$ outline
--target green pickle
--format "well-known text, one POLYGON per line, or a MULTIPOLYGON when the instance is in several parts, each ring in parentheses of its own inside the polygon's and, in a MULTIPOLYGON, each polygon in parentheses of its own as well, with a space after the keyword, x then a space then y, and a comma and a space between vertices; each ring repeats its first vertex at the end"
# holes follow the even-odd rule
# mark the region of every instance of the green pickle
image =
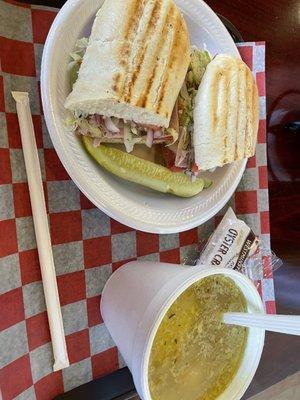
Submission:
POLYGON ((208 179, 204 178, 204 189, 207 189, 212 186, 212 181, 208 179))
POLYGON ((165 193, 170 193, 182 197, 190 197, 194 196, 203 190, 207 183, 204 179, 198 178, 193 182, 190 177, 183 173, 176 173, 171 171, 163 166, 139 158, 135 156, 122 151, 102 144, 97 147, 93 147, 93 139, 83 135, 82 140, 85 147, 88 152, 97 162, 100 165, 108 171, 124 179, 153 189, 165 193))

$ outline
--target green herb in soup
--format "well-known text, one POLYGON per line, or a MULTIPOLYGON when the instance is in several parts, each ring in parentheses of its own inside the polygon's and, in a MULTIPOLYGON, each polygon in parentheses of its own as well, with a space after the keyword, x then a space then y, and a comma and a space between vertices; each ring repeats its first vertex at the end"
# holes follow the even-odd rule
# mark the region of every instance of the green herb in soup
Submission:
POLYGON ((231 279, 220 275, 215 275, 200 280, 187 289, 172 305, 164 317, 159 327, 154 340, 150 355, 148 379, 152 400, 212 400, 217 398, 226 388, 232 380, 240 365, 247 338, 247 328, 231 325, 225 325, 222 321, 222 313, 230 311, 241 312, 246 310, 245 298, 239 289, 231 279))

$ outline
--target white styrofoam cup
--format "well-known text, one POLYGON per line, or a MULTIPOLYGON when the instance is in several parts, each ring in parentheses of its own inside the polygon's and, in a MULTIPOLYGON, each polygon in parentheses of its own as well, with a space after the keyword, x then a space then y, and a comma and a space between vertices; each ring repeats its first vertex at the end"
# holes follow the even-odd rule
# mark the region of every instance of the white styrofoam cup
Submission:
MULTIPOLYGON (((148 382, 148 367, 151 348, 157 330, 166 312, 179 295, 191 285, 200 279, 215 274, 223 274, 231 278, 243 292, 247 302, 248 313, 264 313, 263 303, 253 283, 246 277, 240 273, 230 269, 199 266, 190 267, 173 264, 135 261, 128 263, 119 269, 109 278, 102 293, 101 306, 101 313, 104 321, 110 333, 132 374, 138 394, 144 400, 151 400, 148 382)), ((264 329, 250 328, 244 355, 239 369, 233 380, 224 392, 219 396, 217 400, 239 400, 247 389, 257 369, 263 348, 265 334, 264 329)))

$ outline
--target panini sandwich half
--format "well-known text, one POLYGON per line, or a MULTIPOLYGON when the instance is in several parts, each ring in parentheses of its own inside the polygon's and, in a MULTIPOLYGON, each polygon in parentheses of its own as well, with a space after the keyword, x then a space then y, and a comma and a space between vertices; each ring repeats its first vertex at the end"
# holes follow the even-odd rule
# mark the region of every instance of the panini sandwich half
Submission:
POLYGON ((200 170, 207 170, 253 156, 255 152, 259 118, 259 103, 257 86, 250 70, 244 62, 227 55, 219 54, 208 65, 201 81, 195 100, 193 141, 195 162, 200 170))
POLYGON ((65 103, 65 107, 73 112, 76 128, 78 133, 96 138, 99 142, 124 143, 128 152, 132 151, 134 144, 143 143, 150 147, 154 143, 171 143, 177 139, 178 134, 172 125, 172 114, 177 97, 184 81, 190 60, 190 45, 188 31, 183 17, 172 0, 106 0, 96 16, 83 58, 79 70, 77 79, 65 103))

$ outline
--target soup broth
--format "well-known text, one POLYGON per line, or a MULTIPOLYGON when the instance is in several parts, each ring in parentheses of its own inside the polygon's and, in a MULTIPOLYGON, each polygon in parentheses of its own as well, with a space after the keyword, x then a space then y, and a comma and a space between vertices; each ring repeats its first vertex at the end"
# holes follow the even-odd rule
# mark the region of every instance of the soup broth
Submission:
POLYGON ((150 393, 153 400, 212 400, 217 398, 226 388, 232 380, 238 369, 243 355, 247 336, 247 329, 239 326, 227 325, 222 322, 222 314, 229 311, 238 312, 246 311, 246 302, 242 293, 232 280, 222 275, 214 275, 209 277, 202 279, 191 286, 174 302, 164 317, 155 336, 150 355, 148 376, 150 393))

